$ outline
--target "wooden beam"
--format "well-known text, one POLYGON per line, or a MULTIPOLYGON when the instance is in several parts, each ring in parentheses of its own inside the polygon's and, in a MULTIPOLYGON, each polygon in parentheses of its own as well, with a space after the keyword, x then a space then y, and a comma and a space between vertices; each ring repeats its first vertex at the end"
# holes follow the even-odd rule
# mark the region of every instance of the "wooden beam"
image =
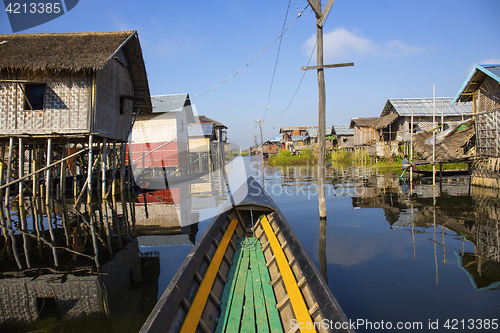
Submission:
POLYGON ((318 24, 321 26, 323 25, 325 21, 328 16, 330 10, 334 2, 334 0, 329 0, 325 8, 322 13, 322 17, 321 18, 317 23, 318 24))
POLYGON ((327 68, 331 68, 346 67, 354 66, 354 63, 350 62, 351 63, 343 63, 327 65, 319 66, 313 66, 301 67, 302 70, 314 70, 327 68))

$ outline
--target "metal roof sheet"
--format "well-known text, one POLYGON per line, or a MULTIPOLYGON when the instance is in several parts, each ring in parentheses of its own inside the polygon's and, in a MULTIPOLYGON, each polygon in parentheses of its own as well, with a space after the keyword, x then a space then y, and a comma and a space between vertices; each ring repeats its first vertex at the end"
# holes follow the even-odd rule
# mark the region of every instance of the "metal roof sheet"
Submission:
MULTIPOLYGON (((383 116, 390 114, 393 108, 399 116, 411 116, 413 111, 413 116, 433 116, 433 98, 413 98, 411 99, 389 99, 386 104, 381 114, 383 116)), ((459 105, 452 105, 453 98, 445 98, 441 97, 436 99, 436 116, 440 116, 442 113, 446 116, 460 116, 463 114, 469 114, 473 113, 472 103, 467 103, 459 105)))
POLYGON ((471 72, 459 91, 453 99, 452 104, 459 102, 468 102, 473 100, 473 94, 484 80, 488 76, 500 83, 500 65, 484 65, 476 64, 474 68, 471 72))
POLYGON ((181 112, 184 106, 190 105, 189 96, 187 92, 183 94, 161 95, 151 96, 151 100, 153 108, 153 113, 170 112, 181 112))
POLYGON ((350 129, 350 126, 348 125, 333 125, 333 127, 332 134, 341 136, 350 135, 354 135, 354 129, 350 129))
POLYGON ((209 122, 211 123, 191 124, 189 125, 188 130, 188 135, 191 136, 208 136, 212 135, 213 128, 214 122, 209 122))

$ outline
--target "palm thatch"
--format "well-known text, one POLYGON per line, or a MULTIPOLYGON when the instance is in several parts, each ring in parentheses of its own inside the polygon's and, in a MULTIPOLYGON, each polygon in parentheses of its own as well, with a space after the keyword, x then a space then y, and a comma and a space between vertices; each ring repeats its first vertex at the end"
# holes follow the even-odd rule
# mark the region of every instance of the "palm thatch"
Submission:
POLYGON ((392 114, 386 115, 381 117, 363 118, 354 118, 352 119, 350 124, 350 128, 354 128, 354 126, 365 127, 373 127, 374 129, 378 129, 386 127, 394 122, 399 116, 396 112, 392 114))
POLYGON ((66 71, 72 73, 83 71, 96 71, 102 68, 122 49, 129 67, 129 72, 134 88, 134 96, 143 98, 142 102, 135 104, 134 111, 137 112, 140 108, 147 113, 152 111, 147 75, 141 48, 136 31, 121 31, 119 32, 98 32, 64 33, 16 34, 0 35, 0 70, 35 72, 35 71, 54 72, 66 71))
MULTIPOLYGON (((456 161, 464 159, 468 157, 467 151, 470 147, 475 134, 474 119, 469 119, 458 124, 454 127, 446 131, 439 133, 436 137, 436 156, 435 161, 456 161)), ((415 134, 413 139, 415 152, 419 154, 422 159, 432 161, 433 150, 432 146, 433 140, 433 136, 432 131, 415 134)))
POLYGON ((136 33, 133 31, 94 33, 90 32, 80 33, 53 33, 0 35, 0 68, 6 68, 14 70, 45 71, 50 70, 57 71, 66 70, 72 72, 87 70, 96 70, 104 66, 110 58, 128 38, 136 33))

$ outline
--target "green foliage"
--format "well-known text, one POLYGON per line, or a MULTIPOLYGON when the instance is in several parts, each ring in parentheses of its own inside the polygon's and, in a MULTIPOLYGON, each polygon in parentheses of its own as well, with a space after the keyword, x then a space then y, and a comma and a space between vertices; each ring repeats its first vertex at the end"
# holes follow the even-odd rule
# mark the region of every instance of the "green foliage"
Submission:
POLYGON ((311 149, 303 149, 299 155, 293 155, 287 150, 280 150, 279 154, 274 156, 269 159, 268 164, 274 166, 298 165, 302 165, 310 163, 316 163, 316 158, 313 153, 311 149))

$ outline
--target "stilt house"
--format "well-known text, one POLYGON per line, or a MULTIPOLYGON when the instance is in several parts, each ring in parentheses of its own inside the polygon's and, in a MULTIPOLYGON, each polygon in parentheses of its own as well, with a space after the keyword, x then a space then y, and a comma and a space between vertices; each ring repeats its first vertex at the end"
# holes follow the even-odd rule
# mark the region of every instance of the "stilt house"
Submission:
POLYGON ((481 65, 477 64, 473 69, 452 102, 453 104, 472 103, 476 121, 476 155, 482 159, 476 163, 472 176, 472 180, 473 184, 496 187, 500 187, 500 178, 499 174, 500 170, 500 65, 481 65))
POLYGON ((382 129, 384 141, 392 141, 396 140, 400 143, 409 143, 411 138, 412 128, 411 118, 413 113, 413 133, 418 133, 432 130, 433 126, 433 115, 435 112, 435 127, 440 126, 443 131, 453 127, 462 121, 471 118, 472 111, 472 103, 466 103, 459 105, 453 105, 452 98, 436 98, 434 103, 433 98, 415 98, 411 99, 388 99, 380 117, 389 115, 397 115, 393 122, 382 129))
POLYGON ((85 136, 92 133, 100 137, 123 141, 127 140, 132 122, 134 112, 150 113, 151 109, 147 76, 137 33, 133 30, 123 32, 95 33, 14 34, 0 36, 0 135, 7 137, 12 135, 47 136, 85 136))
POLYGON ((123 218, 116 218, 119 204, 99 205, 100 214, 95 213, 97 198, 102 199, 119 187, 123 195, 130 182, 123 172, 110 174, 105 170, 120 168, 124 171, 124 149, 136 114, 152 112, 147 76, 137 31, 118 32, 90 33, 11 34, 0 36, 0 158, 4 163, 0 164, 0 184, 0 195, 5 198, 3 216, 8 215, 0 224, 19 269, 35 267, 38 263, 32 259, 34 248, 29 242, 38 243, 39 255, 49 252, 54 267, 62 267, 70 263, 79 264, 81 257, 77 255, 74 261, 69 259, 77 252, 94 260, 97 271, 102 268, 101 264, 113 257, 117 248, 123 249, 122 236, 127 235, 123 242, 129 241, 134 229, 133 202, 123 197, 119 207, 123 218), (19 222, 16 228, 25 232, 19 236, 8 213, 14 198, 19 204, 19 222), (73 219, 64 199, 67 192, 74 194, 73 219), (75 175, 74 165, 79 162, 78 177, 72 177, 68 191, 66 185, 66 175, 75 175), (91 246, 87 249, 81 243, 83 234, 91 236, 91 246), (55 195, 65 208, 56 211, 52 205, 55 195), (109 256, 100 258, 98 246, 104 246, 109 256), (16 238, 22 238, 23 250, 22 257, 16 243, 16 238), (50 234, 42 232, 48 224, 50 234), (32 223, 27 224, 27 216, 32 216, 32 223), (40 209, 42 201, 48 208, 40 209))
POLYGON ((133 129, 131 139, 132 163, 135 168, 143 169, 146 168, 148 175, 143 174, 142 177, 154 177, 158 176, 164 172, 171 175, 183 175, 188 173, 188 153, 189 149, 188 134, 188 127, 189 123, 194 121, 193 111, 188 93, 183 94, 163 95, 151 96, 151 103, 153 108, 152 113, 148 114, 139 115, 133 129))

